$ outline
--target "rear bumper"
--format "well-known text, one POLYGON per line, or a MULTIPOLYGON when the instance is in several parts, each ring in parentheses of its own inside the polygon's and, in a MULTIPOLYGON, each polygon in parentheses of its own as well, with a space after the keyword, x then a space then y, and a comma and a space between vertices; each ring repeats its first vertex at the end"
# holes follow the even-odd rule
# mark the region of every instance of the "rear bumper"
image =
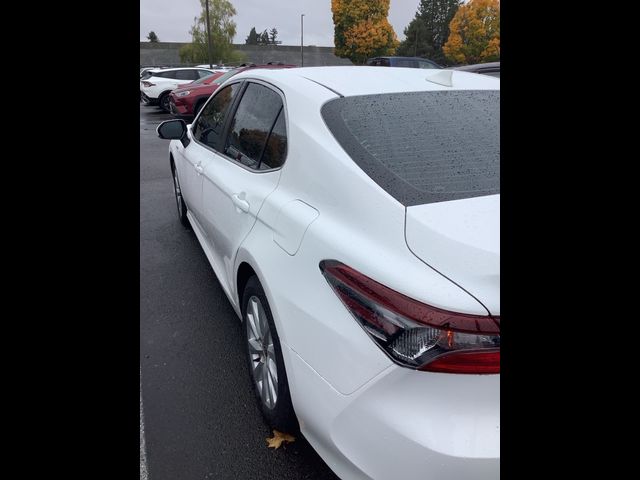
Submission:
POLYGON ((498 479, 500 475, 499 456, 500 445, 499 440, 500 427, 499 408, 500 375, 455 375, 420 372, 392 365, 351 395, 340 394, 293 351, 286 346, 288 360, 287 365, 293 403, 304 435, 333 470, 343 479, 466 480, 498 479))

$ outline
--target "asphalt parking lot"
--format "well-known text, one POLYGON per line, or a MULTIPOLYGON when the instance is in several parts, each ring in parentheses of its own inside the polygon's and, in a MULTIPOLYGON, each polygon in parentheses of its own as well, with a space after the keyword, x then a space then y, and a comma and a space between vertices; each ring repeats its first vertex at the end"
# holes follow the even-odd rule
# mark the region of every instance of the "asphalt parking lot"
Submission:
POLYGON ((143 468, 150 480, 207 479, 338 479, 301 435, 295 442, 277 450, 269 449, 265 440, 272 433, 264 422, 254 399, 244 358, 244 349, 241 325, 223 292, 194 234, 184 229, 178 221, 168 160, 168 142, 157 137, 155 130, 160 122, 171 117, 155 108, 140 105, 140 337, 141 413, 141 477, 143 468))

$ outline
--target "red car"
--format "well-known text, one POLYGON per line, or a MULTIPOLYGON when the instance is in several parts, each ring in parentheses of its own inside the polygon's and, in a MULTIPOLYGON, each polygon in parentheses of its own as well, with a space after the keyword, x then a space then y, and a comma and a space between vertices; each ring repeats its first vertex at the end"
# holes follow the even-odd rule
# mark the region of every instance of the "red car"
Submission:
POLYGON ((251 64, 243 65, 218 76, 214 75, 201 80, 201 83, 195 82, 188 85, 183 85, 171 92, 170 97, 170 111, 175 117, 192 119, 196 115, 208 99, 225 80, 247 69, 264 68, 272 69, 275 68, 294 68, 298 65, 271 62, 266 64, 259 65, 251 64))

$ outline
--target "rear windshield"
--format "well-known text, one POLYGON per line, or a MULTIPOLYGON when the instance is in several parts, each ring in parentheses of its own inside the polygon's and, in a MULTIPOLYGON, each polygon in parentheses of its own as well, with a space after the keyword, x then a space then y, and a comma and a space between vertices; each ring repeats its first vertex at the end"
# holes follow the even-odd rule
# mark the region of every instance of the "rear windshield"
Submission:
POLYGON ((367 175, 405 206, 409 206, 490 195, 499 193, 500 155, 499 110, 500 92, 496 90, 463 91, 436 91, 384 94, 347 97, 329 101, 321 108, 322 115, 329 129, 345 151, 367 175))

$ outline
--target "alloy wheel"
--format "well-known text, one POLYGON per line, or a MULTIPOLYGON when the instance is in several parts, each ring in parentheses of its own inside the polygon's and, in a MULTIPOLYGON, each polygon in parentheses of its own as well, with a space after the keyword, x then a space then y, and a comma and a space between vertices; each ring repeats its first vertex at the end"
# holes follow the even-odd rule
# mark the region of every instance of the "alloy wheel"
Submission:
POLYGON ((255 295, 250 297, 247 307, 246 318, 246 323, 248 347, 253 378, 263 404, 269 409, 274 409, 278 398, 278 376, 274 346, 272 337, 266 313, 260 299, 255 295))

